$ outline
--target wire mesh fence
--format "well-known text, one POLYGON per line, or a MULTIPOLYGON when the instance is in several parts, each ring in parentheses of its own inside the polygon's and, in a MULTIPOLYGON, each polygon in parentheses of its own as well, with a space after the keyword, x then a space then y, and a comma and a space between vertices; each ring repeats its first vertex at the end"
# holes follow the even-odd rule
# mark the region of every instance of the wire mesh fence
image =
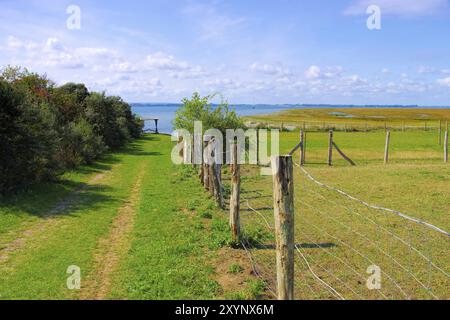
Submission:
MULTIPOLYGON (((391 212, 368 206, 364 201, 358 201, 319 183, 303 169, 296 167, 295 171, 295 299, 449 299, 449 261, 448 254, 449 236, 443 230, 391 212)), ((271 177, 259 177, 257 168, 247 168, 242 178, 241 226, 243 233, 242 247, 247 251, 257 275, 266 281, 269 291, 276 297, 276 252, 274 232, 273 202, 271 177)))

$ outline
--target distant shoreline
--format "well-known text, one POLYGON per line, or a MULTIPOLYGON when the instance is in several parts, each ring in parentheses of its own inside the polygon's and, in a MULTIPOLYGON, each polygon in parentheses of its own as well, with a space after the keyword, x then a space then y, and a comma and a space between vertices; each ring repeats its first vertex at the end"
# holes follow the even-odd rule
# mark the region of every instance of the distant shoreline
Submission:
MULTIPOLYGON (((256 107, 254 108, 263 107, 286 108, 286 109, 293 108, 291 109, 299 108, 303 109, 312 108, 389 108, 412 109, 445 109, 450 108, 450 106, 431 106, 409 105, 357 105, 335 104, 229 104, 230 108, 237 107, 256 107)), ((179 107, 184 104, 178 103, 129 103, 134 107, 140 108, 153 107, 179 107)), ((211 106, 217 106, 220 104, 214 104, 211 106)))

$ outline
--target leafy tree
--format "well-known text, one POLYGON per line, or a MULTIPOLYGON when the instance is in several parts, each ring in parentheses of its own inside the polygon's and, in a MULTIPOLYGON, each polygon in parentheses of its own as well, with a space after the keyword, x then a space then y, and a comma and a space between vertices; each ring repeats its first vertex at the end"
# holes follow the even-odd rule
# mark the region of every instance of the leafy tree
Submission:
POLYGON ((199 93, 195 92, 191 99, 186 98, 182 99, 183 105, 176 113, 176 116, 173 122, 175 129, 186 129, 190 132, 193 132, 194 128, 194 121, 201 121, 203 125, 203 130, 207 130, 213 128, 221 130, 225 135, 226 129, 235 129, 243 127, 243 122, 234 111, 229 109, 228 103, 224 102, 217 106, 213 107, 211 101, 215 96, 209 96, 201 97, 199 93))
POLYGON ((54 127, 54 118, 48 105, 38 106, 32 103, 27 95, 4 80, 0 80, 0 193, 13 191, 24 187, 36 181, 48 180, 56 175, 58 167, 53 158, 55 143, 57 137, 54 127))
POLYGON ((69 83, 59 87, 47 78, 18 67, 7 67, 0 75, 0 194, 18 190, 32 183, 52 179, 65 170, 82 163, 91 163, 109 148, 117 148, 134 138, 138 138, 142 134, 143 122, 131 112, 131 106, 118 97, 108 97, 103 93, 92 93, 82 84, 69 83))

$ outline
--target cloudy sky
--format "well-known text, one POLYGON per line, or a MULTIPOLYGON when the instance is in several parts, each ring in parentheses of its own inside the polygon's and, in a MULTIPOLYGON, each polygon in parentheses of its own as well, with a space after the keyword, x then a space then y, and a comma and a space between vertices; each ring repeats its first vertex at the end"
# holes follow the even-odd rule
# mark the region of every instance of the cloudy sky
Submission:
POLYGON ((77 0, 0 0, 0 66, 19 65, 47 75, 59 84, 67 82, 84 82, 92 89, 120 95, 130 102, 178 102, 196 90, 203 94, 220 93, 231 103, 318 103, 450 105, 450 4, 448 0, 276 0, 203 1, 195 0, 111 0, 107 1, 77 0), (366 26, 369 15, 366 11, 370 5, 377 5, 381 11, 381 30, 371 30, 366 26), (80 29, 77 28, 77 20, 71 4, 80 8, 80 29))

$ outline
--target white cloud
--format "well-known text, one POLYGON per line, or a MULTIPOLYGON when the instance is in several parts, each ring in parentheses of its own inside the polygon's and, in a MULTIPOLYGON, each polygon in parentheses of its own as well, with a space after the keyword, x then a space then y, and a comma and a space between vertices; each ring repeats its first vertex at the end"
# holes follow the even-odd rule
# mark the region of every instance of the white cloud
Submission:
POLYGON ((116 62, 118 63, 113 63, 110 67, 112 71, 116 72, 125 73, 134 73, 138 71, 138 68, 134 65, 132 63, 126 62, 116 62))
POLYGON ((310 66, 305 72, 305 77, 308 79, 316 79, 320 77, 321 75, 321 71, 320 67, 313 65, 314 66, 310 66))
POLYGON ((342 74, 344 70, 342 66, 332 67, 320 68, 319 66, 313 65, 312 64, 305 72, 305 77, 308 79, 318 79, 333 78, 337 76, 342 74))
POLYGON ((433 67, 420 66, 417 71, 420 74, 429 74, 436 73, 437 71, 437 69, 433 67))
POLYGON ((76 57, 81 58, 85 58, 104 59, 111 59, 118 58, 118 54, 115 50, 111 50, 106 48, 84 47, 80 47, 82 48, 76 48, 73 53, 76 57))
POLYGON ((240 87, 241 83, 229 78, 217 78, 215 79, 207 80, 203 81, 203 84, 209 87, 214 90, 221 89, 235 89, 240 87))
POLYGON ((252 72, 256 72, 268 75, 287 76, 291 75, 293 73, 287 68, 283 68, 282 66, 278 65, 265 64, 253 63, 253 64, 249 66, 249 67, 252 72))
POLYGON ((210 73, 205 70, 205 69, 199 66, 195 66, 193 67, 189 67, 188 69, 180 71, 174 71, 169 73, 170 76, 176 79, 195 79, 202 78, 210 76, 210 73))
POLYGON ((390 72, 391 71, 387 68, 384 68, 380 71, 384 74, 389 74, 390 72))
POLYGON ((437 83, 442 86, 445 86, 450 87, 450 77, 446 77, 448 78, 439 79, 438 78, 437 83))
POLYGON ((54 51, 66 51, 66 50, 59 39, 55 38, 48 38, 44 47, 44 50, 49 52, 54 51))
POLYGON ((366 15, 366 9, 371 5, 376 5, 380 7, 382 14, 406 16, 417 16, 434 14, 449 7, 448 6, 448 0, 357 0, 350 6, 344 10, 344 14, 349 15, 366 15))
POLYGON ((146 59, 146 66, 150 68, 155 69, 175 71, 179 71, 188 69, 189 67, 188 63, 180 61, 175 60, 173 56, 160 52, 148 55, 146 59))
POLYGON ((35 49, 37 46, 37 44, 31 41, 23 41, 13 36, 9 36, 6 41, 6 50, 13 51, 23 50, 28 51, 35 49))

